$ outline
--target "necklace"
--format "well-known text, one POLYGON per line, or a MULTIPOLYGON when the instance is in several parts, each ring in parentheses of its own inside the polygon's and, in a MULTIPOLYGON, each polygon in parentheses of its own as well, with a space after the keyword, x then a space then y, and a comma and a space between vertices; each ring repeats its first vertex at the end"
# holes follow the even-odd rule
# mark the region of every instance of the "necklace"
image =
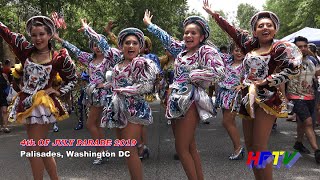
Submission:
POLYGON ((122 61, 118 63, 118 68, 121 70, 125 69, 127 66, 128 68, 128 66, 131 62, 128 60, 123 59, 122 61))
POLYGON ((45 51, 37 51, 38 54, 45 54, 51 51, 49 50, 45 51))
POLYGON ((259 52, 256 51, 260 48, 260 47, 253 50, 251 51, 257 54, 258 55, 266 54, 270 52, 272 50, 273 44, 273 42, 268 49, 267 51, 259 52))
POLYGON ((31 58, 32 61, 38 64, 45 64, 51 61, 52 59, 52 53, 49 54, 49 59, 47 59, 39 61, 34 57, 34 53, 32 53, 30 58, 31 58))

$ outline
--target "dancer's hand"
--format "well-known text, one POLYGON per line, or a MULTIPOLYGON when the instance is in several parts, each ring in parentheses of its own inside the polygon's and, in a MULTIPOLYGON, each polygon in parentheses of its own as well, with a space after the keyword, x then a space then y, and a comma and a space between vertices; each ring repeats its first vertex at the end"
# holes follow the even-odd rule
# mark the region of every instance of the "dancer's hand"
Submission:
POLYGON ((207 13, 211 15, 215 14, 214 10, 212 10, 211 6, 208 1, 209 0, 203 0, 203 8, 207 13))
POLYGON ((245 35, 249 35, 249 31, 248 30, 244 30, 240 29, 241 32, 245 35))
POLYGON ((253 82, 254 85, 259 86, 267 85, 268 83, 268 82, 265 78, 264 80, 260 80, 256 81, 253 82))
POLYGON ((105 86, 105 84, 104 83, 100 83, 95 87, 98 88, 104 88, 105 86))
POLYGON ((107 25, 104 29, 104 31, 108 34, 109 34, 114 26, 113 22, 114 21, 110 20, 107 25))
POLYGON ((61 95, 59 91, 56 90, 51 87, 45 90, 45 91, 48 95, 53 94, 57 95, 55 96, 60 96, 61 95))
POLYGON ((241 84, 239 85, 234 88, 236 90, 234 91, 239 91, 243 89, 245 87, 241 84))
POLYGON ((101 89, 108 89, 112 87, 112 83, 108 82, 104 82, 106 83, 99 83, 96 87, 96 88, 101 89))
POLYGON ((114 92, 118 94, 122 94, 123 92, 124 91, 120 88, 116 88, 112 90, 114 92))
POLYGON ((84 25, 84 27, 88 25, 87 20, 86 18, 81 18, 80 20, 83 27, 84 25))
POLYGON ((83 26, 76 31, 80 32, 84 32, 85 27, 89 26, 91 24, 86 22, 88 21, 84 18, 81 18, 80 20, 82 25, 83 26))
POLYGON ((62 41, 64 40, 60 38, 57 32, 53 34, 52 38, 60 43, 64 42, 62 41))
POLYGON ((147 9, 146 9, 143 20, 144 24, 147 26, 153 22, 151 22, 153 15, 151 15, 151 12, 147 9))

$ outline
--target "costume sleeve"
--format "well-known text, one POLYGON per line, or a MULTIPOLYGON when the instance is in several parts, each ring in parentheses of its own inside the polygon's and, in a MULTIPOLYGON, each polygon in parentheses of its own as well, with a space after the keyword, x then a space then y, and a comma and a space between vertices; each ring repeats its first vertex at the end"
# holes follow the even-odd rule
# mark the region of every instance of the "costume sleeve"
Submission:
POLYGON ((132 76, 134 80, 134 84, 132 86, 122 87, 124 88, 119 88, 121 94, 123 94, 127 96, 131 96, 140 95, 152 92, 157 75, 159 71, 156 64, 152 60, 144 58, 145 57, 138 57, 134 59, 131 65, 131 76, 132 76))
POLYGON ((275 73, 272 74, 267 77, 268 84, 270 87, 275 86, 277 86, 288 81, 300 73, 300 69, 299 68, 302 62, 302 56, 301 52, 298 48, 297 46, 292 43, 286 42, 277 42, 277 43, 273 45, 272 54, 271 54, 273 57, 276 64, 277 69, 276 67, 275 73))
POLYGON ((231 63, 233 59, 232 60, 231 55, 219 52, 219 54, 224 64, 226 65, 231 63))
POLYGON ((228 22, 221 16, 217 13, 215 13, 212 17, 220 27, 223 30, 227 33, 242 50, 245 54, 255 48, 258 47, 258 41, 250 37, 248 33, 244 33, 243 30, 239 29, 237 29, 228 22))
POLYGON ((92 61, 93 57, 93 53, 89 53, 82 51, 74 45, 67 41, 63 41, 62 44, 62 46, 72 52, 80 62, 88 67, 90 62, 92 61))
POLYGON ((26 39, 22 34, 11 32, 10 29, 1 22, 0 23, 0 35, 8 44, 13 51, 14 53, 21 62, 23 66, 24 64, 24 63, 29 54, 31 53, 34 48, 34 46, 29 42, 26 39))
POLYGON ((147 29, 150 32, 156 36, 162 43, 167 50, 175 57, 177 57, 177 55, 185 49, 185 45, 184 42, 177 41, 172 37, 165 31, 161 29, 161 28, 154 24, 150 24, 147 29))
POLYGON ((221 81, 224 78, 225 68, 223 61, 220 56, 218 52, 213 48, 209 46, 205 45, 199 49, 199 60, 200 68, 198 69, 192 70, 189 75, 191 82, 198 84, 206 88, 207 87, 213 82, 221 81))
POLYGON ((160 61, 157 55, 153 54, 149 53, 151 54, 148 54, 145 56, 146 58, 151 60, 155 63, 157 68, 158 68, 160 74, 162 75, 163 73, 160 63, 160 61))
POLYGON ((103 53, 105 58, 109 61, 109 64, 113 67, 122 60, 121 51, 115 48, 111 48, 106 39, 106 38, 95 32, 91 27, 87 26, 85 26, 85 35, 89 37, 89 39, 94 41, 98 46, 103 53))
POLYGON ((61 49, 59 53, 55 58, 54 67, 59 74, 63 81, 64 81, 64 85, 59 89, 61 96, 67 93, 72 89, 74 88, 77 82, 76 73, 76 68, 74 63, 73 62, 66 49, 61 49))

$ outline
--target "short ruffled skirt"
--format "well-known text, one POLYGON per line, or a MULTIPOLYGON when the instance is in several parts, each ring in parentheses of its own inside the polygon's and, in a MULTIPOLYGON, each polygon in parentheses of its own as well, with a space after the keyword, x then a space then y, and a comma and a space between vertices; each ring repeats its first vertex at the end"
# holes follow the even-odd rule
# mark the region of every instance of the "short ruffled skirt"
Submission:
POLYGON ((32 96, 32 104, 27 108, 23 107, 23 100, 25 100, 26 94, 22 93, 19 93, 13 102, 14 102, 9 108, 9 122, 17 122, 21 124, 47 124, 52 123, 63 120, 69 117, 66 109, 59 99, 56 97, 47 95, 45 91, 41 90, 36 93, 36 94, 32 96))
POLYGON ((111 100, 112 92, 110 88, 106 89, 102 88, 96 88, 96 84, 88 84, 84 90, 85 94, 84 92, 83 104, 89 106, 103 107, 108 105, 111 100))
POLYGON ((216 101, 216 105, 218 108, 227 109, 236 112, 238 112, 240 108, 241 102, 241 92, 239 91, 231 90, 223 88, 220 88, 217 94, 216 101))
POLYGON ((166 118, 171 119, 177 119, 185 117, 185 115, 189 109, 193 102, 194 103, 195 103, 201 121, 207 121, 212 118, 216 116, 216 108, 212 100, 203 88, 194 86, 194 85, 187 83, 180 83, 177 87, 173 87, 167 103, 166 114, 166 118))
POLYGON ((241 106, 239 112, 240 116, 245 119, 254 119, 255 117, 255 110, 256 106, 258 106, 263 109, 266 113, 274 116, 278 118, 284 118, 288 117, 287 106, 284 97, 280 91, 280 90, 275 87, 273 87, 269 89, 263 87, 257 88, 253 84, 248 87, 244 89, 243 90, 243 97, 241 102, 241 106))
POLYGON ((104 107, 103 115, 102 118, 101 123, 101 127, 116 128, 125 128, 129 122, 134 124, 149 125, 153 123, 153 118, 151 109, 149 105, 143 97, 144 96, 126 96, 115 94, 112 96, 112 100, 109 106, 104 107))

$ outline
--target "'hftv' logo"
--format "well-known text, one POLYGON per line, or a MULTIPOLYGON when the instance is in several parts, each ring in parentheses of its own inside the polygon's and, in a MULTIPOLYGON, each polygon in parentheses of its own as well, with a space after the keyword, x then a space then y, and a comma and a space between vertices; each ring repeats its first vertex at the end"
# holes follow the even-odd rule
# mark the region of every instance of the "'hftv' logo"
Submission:
POLYGON ((301 154, 299 152, 295 151, 292 153, 285 151, 272 151, 274 152, 266 151, 261 151, 263 152, 259 152, 253 153, 255 152, 249 152, 248 157, 246 164, 249 168, 255 167, 258 168, 265 168, 266 164, 268 164, 273 161, 273 166, 277 167, 275 168, 280 168, 281 166, 281 164, 283 164, 288 168, 292 167, 292 166, 301 156, 301 154))

